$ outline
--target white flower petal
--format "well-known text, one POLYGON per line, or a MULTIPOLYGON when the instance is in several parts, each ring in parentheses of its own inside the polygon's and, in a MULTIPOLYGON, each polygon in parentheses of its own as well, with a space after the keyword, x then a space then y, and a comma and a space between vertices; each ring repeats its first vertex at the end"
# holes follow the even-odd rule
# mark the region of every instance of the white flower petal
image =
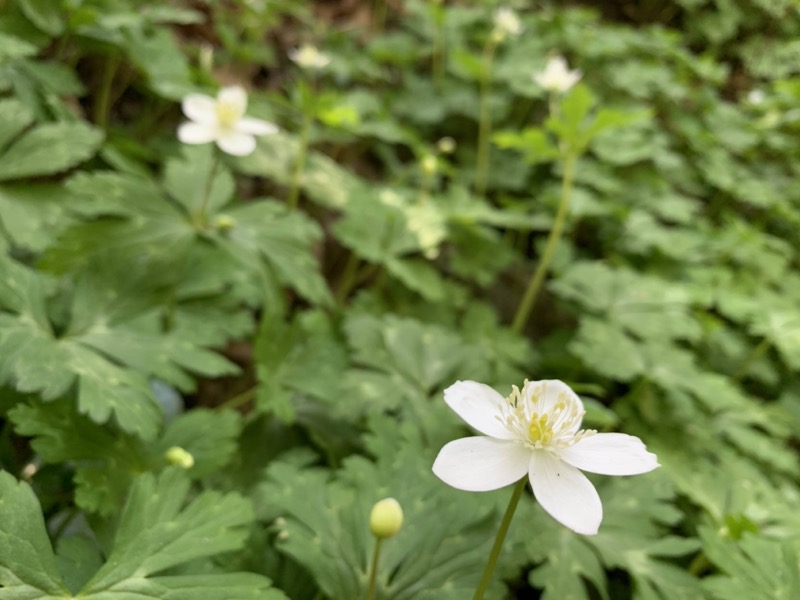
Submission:
POLYGON ((183 143, 188 144, 203 144, 215 140, 217 133, 216 127, 212 125, 188 122, 179 126, 177 134, 178 139, 183 143))
POLYGON ((259 119, 247 117, 243 117, 236 123, 236 130, 242 133, 259 136, 277 133, 278 127, 271 123, 259 119))
POLYGON ((593 485, 580 471, 545 451, 534 451, 531 457, 529 471, 530 480, 535 497, 544 510, 550 514, 554 519, 575 532, 586 535, 596 535, 602 520, 602 503, 593 485))
POLYGON ((216 141, 220 149, 228 154, 236 156, 244 156, 248 155, 254 151, 256 147, 256 139, 251 135, 233 131, 231 132, 226 132, 218 137, 216 141))
POLYGON ((458 381, 444 391, 444 398, 449 407, 461 417, 465 422, 478 431, 494 438, 508 440, 516 438, 499 419, 501 408, 507 401, 490 386, 472 381, 458 381))
POLYGON ((585 437, 570 447, 559 451, 559 455, 562 460, 579 469, 594 473, 606 475, 632 475, 644 473, 651 471, 659 466, 656 455, 647 451, 642 441, 636 437, 620 433, 601 433, 585 437))
POLYGON ((212 125, 217 123, 216 106, 215 100, 209 96, 198 94, 191 94, 182 100, 182 110, 185 116, 194 122, 212 125))
POLYGON ((526 473, 530 459, 530 451, 517 443, 480 436, 455 440, 447 444, 442 448, 433 465, 433 471, 442 481, 455 488, 468 491, 487 491, 501 488, 520 480, 526 473))
POLYGON ((243 87, 236 86, 222 88, 218 93, 217 102, 225 104, 236 108, 241 116, 246 112, 247 104, 247 94, 243 87))

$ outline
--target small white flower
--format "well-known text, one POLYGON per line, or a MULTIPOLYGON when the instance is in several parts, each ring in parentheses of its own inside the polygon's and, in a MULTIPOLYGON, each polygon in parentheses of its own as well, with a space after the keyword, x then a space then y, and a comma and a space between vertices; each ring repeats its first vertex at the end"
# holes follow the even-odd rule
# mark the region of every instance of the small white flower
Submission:
POLYGON ((204 144, 214 141, 222 151, 232 155, 243 156, 250 154, 256 147, 255 136, 274 134, 279 130, 276 125, 261 120, 244 116, 247 106, 247 95, 242 87, 225 87, 220 90, 216 99, 200 94, 191 94, 182 101, 183 114, 191 121, 181 124, 178 130, 178 139, 184 144, 204 144))
POLYGON ((495 31, 500 39, 505 39, 506 36, 515 36, 520 34, 522 27, 518 15, 511 8, 505 7, 501 7, 494 12, 494 23, 495 31))
POLYGON ((582 75, 580 70, 569 71, 566 60, 561 55, 555 55, 550 58, 544 71, 534 74, 534 78, 537 83, 548 91, 561 93, 565 92, 575 85, 581 79, 582 75))
POLYGON ((763 103, 766 99, 766 95, 763 90, 759 89, 753 89, 748 93, 747 98, 748 102, 754 105, 759 105, 763 103))
POLYGON ((312 45, 308 44, 304 44, 298 48, 289 50, 288 54, 289 58, 299 66, 306 69, 319 70, 323 69, 330 64, 331 58, 326 53, 322 52, 312 45))
POLYGON ((537 501, 558 522, 578 533, 588 535, 596 534, 602 519, 602 504, 594 486, 580 470, 607 475, 631 475, 649 472, 659 466, 655 455, 647 451, 639 438, 619 433, 598 433, 592 430, 578 430, 585 412, 581 400, 566 384, 557 380, 526 382, 521 392, 515 385, 511 396, 504 398, 489 386, 472 381, 459 381, 444 391, 446 404, 471 426, 486 435, 464 438, 450 442, 442 448, 433 465, 433 472, 449 486, 468 491, 487 491, 501 488, 518 481, 527 474, 537 501))

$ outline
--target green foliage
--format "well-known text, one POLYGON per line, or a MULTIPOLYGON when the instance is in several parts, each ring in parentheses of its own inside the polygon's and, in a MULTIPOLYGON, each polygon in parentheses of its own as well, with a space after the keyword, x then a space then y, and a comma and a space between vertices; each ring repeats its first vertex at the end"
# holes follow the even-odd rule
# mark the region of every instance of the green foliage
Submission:
MULTIPOLYGON (((238 598, 281 599, 284 595, 270 587, 269 580, 251 573, 192 573, 191 568, 181 574, 168 574, 171 568, 240 548, 247 536, 247 525, 253 518, 251 504, 235 493, 225 495, 211 491, 203 492, 184 507, 189 489, 188 479, 176 468, 164 471, 159 477, 145 473, 136 481, 120 517, 112 547, 104 564, 75 590, 67 589, 51 547, 35 495, 26 483, 17 481, 8 473, 0 471, 0 508, 3 516, 0 532, 4 543, 0 552, 0 579, 4 598, 50 599, 79 597, 100 600, 118 600, 142 595, 177 599, 200 598, 210 600, 229 598, 232 593, 238 598)), ((83 553, 91 555, 91 550, 81 542, 77 542, 83 553)))
POLYGON ((509 3, 519 11, 522 34, 492 38, 499 1, 394 3, 214 2, 135 2, 131 0, 5 0, 0 19, 0 466, 0 598, 186 599, 364 597, 373 545, 366 520, 373 502, 392 494, 406 510, 406 525, 384 545, 376 598, 435 600, 471 597, 508 493, 474 494, 447 489, 429 470, 438 450, 466 430, 442 400, 442 390, 457 380, 476 380, 503 390, 526 379, 562 378, 586 398, 585 426, 639 435, 663 466, 646 479, 594 478, 606 513, 598 536, 581 538, 557 524, 525 493, 503 550, 489 598, 791 598, 798 584, 800 379, 800 256, 798 8, 794 0, 669 0, 638 3, 569 3, 509 3), (247 116, 277 124, 248 156, 230 156, 214 144, 180 144, 181 102, 190 94, 215 94, 223 84, 248 90, 247 116), (582 74, 570 90, 549 93, 534 78, 557 53, 582 74), (332 60, 323 69, 304 68, 287 55, 300 41, 312 43, 332 60), (510 326, 531 276, 545 275, 526 327, 510 326), (486 194, 474 192, 479 130, 490 140, 486 194))

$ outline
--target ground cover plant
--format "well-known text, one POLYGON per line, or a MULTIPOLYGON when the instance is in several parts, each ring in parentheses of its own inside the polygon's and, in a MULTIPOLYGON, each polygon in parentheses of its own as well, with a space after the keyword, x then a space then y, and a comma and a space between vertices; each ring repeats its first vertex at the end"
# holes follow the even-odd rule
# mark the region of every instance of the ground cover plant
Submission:
POLYGON ((793 0, 654 0, 639 2, 185 0, 0 0, 0 599, 347 600, 794 598, 800 593, 800 464, 800 274, 800 76, 800 4, 793 0))

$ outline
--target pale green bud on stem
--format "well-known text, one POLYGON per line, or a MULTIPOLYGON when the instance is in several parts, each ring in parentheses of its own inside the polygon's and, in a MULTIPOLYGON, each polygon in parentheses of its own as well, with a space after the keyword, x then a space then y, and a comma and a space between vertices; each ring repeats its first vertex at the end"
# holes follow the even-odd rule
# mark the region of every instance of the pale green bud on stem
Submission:
POLYGON ((164 457, 168 463, 179 466, 184 469, 190 469, 194 464, 194 459, 191 453, 178 446, 173 446, 165 452, 164 457))
POLYGON ((398 501, 393 498, 386 498, 374 504, 370 517, 369 523, 372 534, 381 539, 392 537, 400 530, 403 522, 403 511, 398 501))
POLYGON ((375 594, 378 566, 382 542, 398 533, 403 523, 403 511, 398 501, 393 498, 385 498, 374 505, 370 515, 369 522, 370 531, 376 538, 376 542, 369 574, 369 578, 365 600, 373 600, 375 594))

